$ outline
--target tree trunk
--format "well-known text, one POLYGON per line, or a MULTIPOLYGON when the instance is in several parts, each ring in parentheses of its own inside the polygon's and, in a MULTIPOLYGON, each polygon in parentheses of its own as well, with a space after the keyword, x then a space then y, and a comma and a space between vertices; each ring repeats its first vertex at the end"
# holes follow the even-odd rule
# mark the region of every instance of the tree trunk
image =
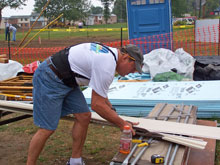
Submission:
POLYGON ((2 9, 0 7, 0 23, 1 25, 2 17, 2 9))

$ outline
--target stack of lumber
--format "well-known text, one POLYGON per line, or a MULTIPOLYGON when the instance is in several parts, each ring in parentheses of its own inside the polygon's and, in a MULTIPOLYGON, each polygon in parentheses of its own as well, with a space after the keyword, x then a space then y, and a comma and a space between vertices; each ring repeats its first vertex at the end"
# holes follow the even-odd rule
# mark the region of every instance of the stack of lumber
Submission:
MULTIPOLYGON (((116 108, 118 114, 122 115, 131 116, 137 116, 144 117, 148 115, 155 105, 159 103, 178 104, 193 105, 198 107, 198 111, 197 116, 200 118, 205 118, 220 117, 220 93, 218 92, 220 84, 220 81, 183 81, 181 82, 114 82, 110 87, 108 93, 108 97, 113 106, 116 108)), ((87 88, 83 93, 86 99, 88 105, 91 107, 91 88, 87 88)))
POLYGON ((0 95, 2 95, 7 96, 7 100, 15 100, 24 101, 28 101, 32 100, 32 88, 33 90, 32 81, 32 76, 28 75, 22 75, 12 78, 8 79, 0 82, 0 95))
POLYGON ((1 54, 0 57, 0 63, 8 63, 9 61, 9 60, 6 54, 1 54))

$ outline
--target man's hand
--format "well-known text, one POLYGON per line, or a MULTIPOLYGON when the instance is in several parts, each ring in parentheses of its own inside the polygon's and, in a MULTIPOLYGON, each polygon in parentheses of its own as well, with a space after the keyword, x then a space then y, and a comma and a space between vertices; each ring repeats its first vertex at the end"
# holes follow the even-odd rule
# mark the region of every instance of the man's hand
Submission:
POLYGON ((125 125, 129 125, 131 129, 133 137, 135 134, 135 132, 133 128, 134 125, 138 125, 139 123, 140 122, 135 122, 125 121, 125 125))

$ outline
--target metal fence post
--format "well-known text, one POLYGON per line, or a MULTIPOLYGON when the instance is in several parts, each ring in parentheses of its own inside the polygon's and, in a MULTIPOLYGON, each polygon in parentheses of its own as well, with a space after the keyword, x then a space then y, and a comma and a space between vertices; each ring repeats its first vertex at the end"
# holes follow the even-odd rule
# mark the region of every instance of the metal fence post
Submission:
POLYGON ((123 38, 122 30, 122 26, 121 29, 121 48, 122 46, 122 39, 123 41, 122 36, 123 38))

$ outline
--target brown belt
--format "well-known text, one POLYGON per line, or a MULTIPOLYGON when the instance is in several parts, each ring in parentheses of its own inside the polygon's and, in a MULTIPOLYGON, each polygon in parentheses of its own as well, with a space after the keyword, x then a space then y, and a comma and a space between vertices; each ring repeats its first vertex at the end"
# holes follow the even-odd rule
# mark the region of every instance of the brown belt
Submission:
POLYGON ((53 65, 50 59, 48 58, 47 57, 46 61, 48 65, 51 69, 58 77, 59 79, 63 80, 63 77, 62 76, 58 71, 53 65))

